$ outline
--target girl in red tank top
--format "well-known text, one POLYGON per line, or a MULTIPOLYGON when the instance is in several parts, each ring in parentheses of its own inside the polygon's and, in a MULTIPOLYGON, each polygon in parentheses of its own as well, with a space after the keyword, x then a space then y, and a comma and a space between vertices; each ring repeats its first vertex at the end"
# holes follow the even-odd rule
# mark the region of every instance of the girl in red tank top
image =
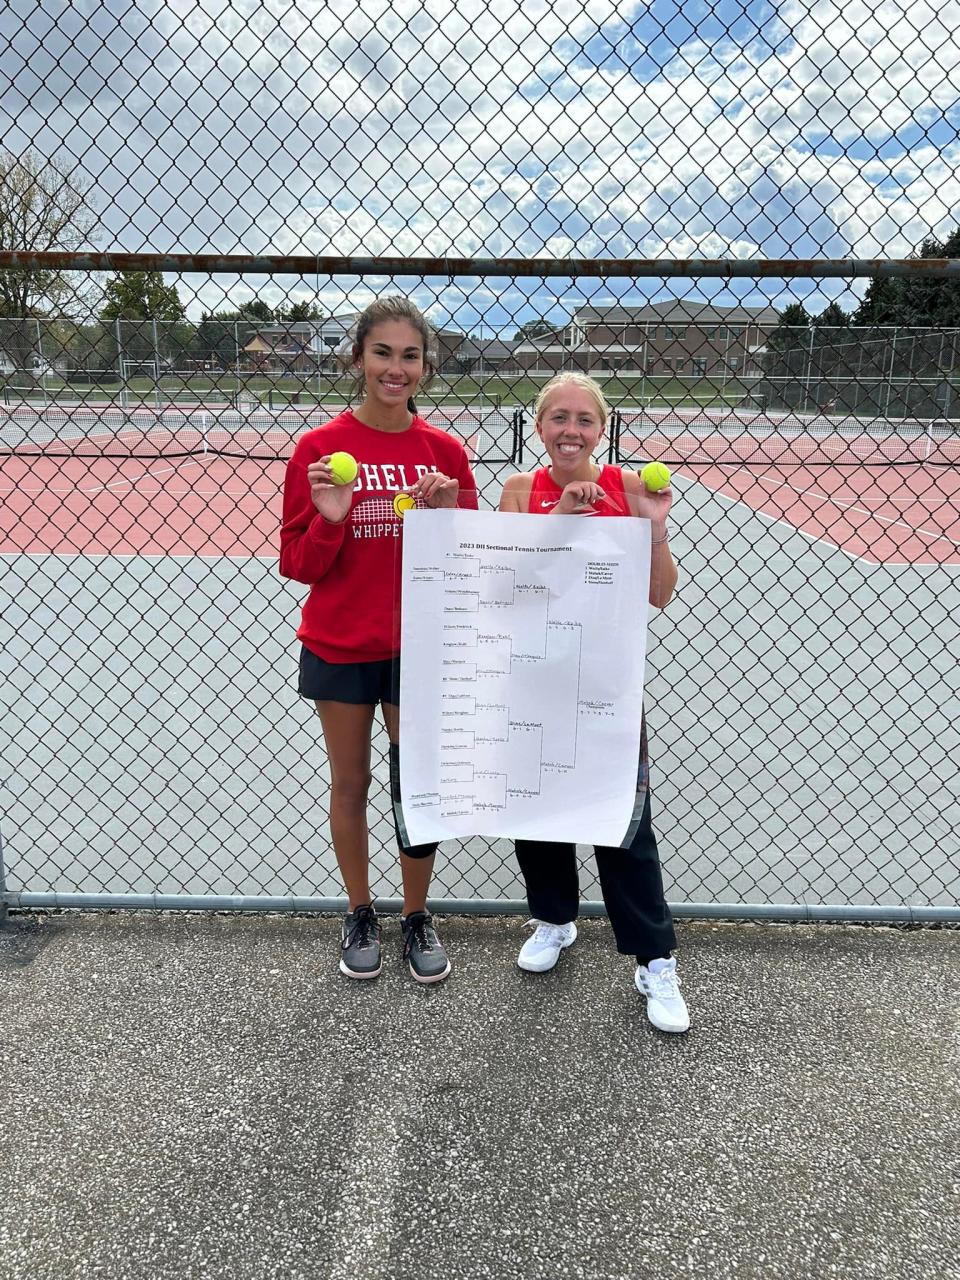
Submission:
MULTIPOLYGON (((502 511, 552 515, 639 517, 650 519, 652 527, 650 604, 662 608, 673 595, 678 573, 667 540, 666 521, 673 496, 669 487, 654 495, 646 491, 638 474, 612 465, 597 466, 592 457, 604 433, 609 412, 599 385, 584 375, 567 373, 556 376, 541 391, 535 410, 535 427, 549 457, 549 465, 534 472, 512 476, 506 481, 499 506, 502 511)), ((594 848, 602 892, 619 951, 636 956, 635 987, 646 999, 647 1017, 661 1031, 684 1032, 690 1024, 671 952, 676 943, 670 912, 664 897, 656 839, 651 824, 644 731, 638 777, 638 799, 643 809, 629 848, 594 848)), ((555 966, 563 950, 575 942, 579 895, 576 848, 571 844, 517 839, 515 845, 535 931, 520 950, 517 964, 528 972, 543 972, 555 966)))
POLYGON ((599 385, 584 374, 564 373, 550 380, 541 391, 535 410, 535 427, 549 457, 549 466, 507 478, 498 509, 514 512, 592 516, 635 516, 651 520, 652 548, 649 603, 658 608, 663 608, 672 596, 678 574, 668 547, 666 523, 672 500, 672 491, 669 487, 655 494, 647 491, 638 473, 607 464, 599 466, 592 457, 605 432, 609 411, 599 385))
MULTIPOLYGON (((604 495, 603 499, 584 508, 580 514, 606 516, 629 516, 631 513, 624 487, 623 473, 620 467, 604 463, 596 477, 596 483, 604 495)), ((563 490, 552 476, 550 467, 543 467, 533 473, 527 510, 531 514, 548 514, 554 511, 563 497, 563 490)))

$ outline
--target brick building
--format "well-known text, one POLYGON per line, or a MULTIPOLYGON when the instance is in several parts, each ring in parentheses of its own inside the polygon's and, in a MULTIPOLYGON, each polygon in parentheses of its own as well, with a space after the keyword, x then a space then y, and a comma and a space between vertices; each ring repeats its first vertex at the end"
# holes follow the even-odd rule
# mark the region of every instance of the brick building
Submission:
POLYGON ((541 338, 523 341, 513 351, 518 370, 547 373, 568 369, 597 374, 606 372, 647 376, 652 378, 749 377, 761 373, 760 360, 770 334, 779 320, 774 308, 742 306, 722 307, 696 301, 668 301, 633 307, 581 308, 574 312, 570 323, 541 338))

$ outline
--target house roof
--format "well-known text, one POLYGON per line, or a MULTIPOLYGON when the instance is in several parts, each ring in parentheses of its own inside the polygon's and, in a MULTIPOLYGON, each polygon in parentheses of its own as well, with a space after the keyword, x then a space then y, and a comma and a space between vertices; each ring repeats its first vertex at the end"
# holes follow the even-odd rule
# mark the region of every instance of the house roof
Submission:
POLYGON ((777 325, 778 313, 773 307, 737 306, 719 306, 695 299, 690 300, 671 300, 645 304, 638 307, 611 306, 606 308, 582 307, 574 312, 574 321, 581 326, 590 324, 617 325, 634 325, 649 322, 671 322, 708 324, 735 323, 755 323, 777 325))
POLYGON ((510 356, 518 344, 511 340, 472 338, 467 337, 455 353, 460 359, 487 360, 493 360, 504 359, 510 356))
POLYGON ((307 342, 315 335, 325 330, 336 330, 345 335, 355 326, 358 317, 356 312, 349 312, 314 320, 292 321, 278 321, 268 324, 257 325, 256 335, 264 339, 290 336, 307 342))
POLYGON ((276 342, 277 340, 288 339, 294 337, 308 338, 313 333, 313 325, 309 322, 297 322, 288 324, 282 323, 258 326, 255 336, 262 340, 276 342))

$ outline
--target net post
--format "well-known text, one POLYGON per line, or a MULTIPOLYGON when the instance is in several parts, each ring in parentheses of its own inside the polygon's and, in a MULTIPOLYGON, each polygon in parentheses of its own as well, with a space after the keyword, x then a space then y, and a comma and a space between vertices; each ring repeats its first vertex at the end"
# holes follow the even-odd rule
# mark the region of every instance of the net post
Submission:
POLYGON ((525 415, 522 407, 518 407, 515 412, 514 418, 515 426, 515 458, 511 460, 518 465, 522 465, 523 461, 523 457, 525 426, 525 415))

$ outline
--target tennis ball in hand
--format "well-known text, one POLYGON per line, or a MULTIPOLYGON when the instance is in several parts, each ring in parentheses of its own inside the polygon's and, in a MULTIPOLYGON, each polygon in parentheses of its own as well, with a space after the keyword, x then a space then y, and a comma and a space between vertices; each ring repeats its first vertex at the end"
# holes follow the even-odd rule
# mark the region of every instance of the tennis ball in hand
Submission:
POLYGON ((649 492, 656 493, 669 486, 671 479, 671 474, 669 470, 662 462, 650 462, 641 469, 641 478, 645 487, 649 492))
POLYGON ((343 451, 337 451, 331 455, 328 463, 334 483, 338 485, 350 484, 358 475, 358 464, 356 460, 350 453, 343 451))

